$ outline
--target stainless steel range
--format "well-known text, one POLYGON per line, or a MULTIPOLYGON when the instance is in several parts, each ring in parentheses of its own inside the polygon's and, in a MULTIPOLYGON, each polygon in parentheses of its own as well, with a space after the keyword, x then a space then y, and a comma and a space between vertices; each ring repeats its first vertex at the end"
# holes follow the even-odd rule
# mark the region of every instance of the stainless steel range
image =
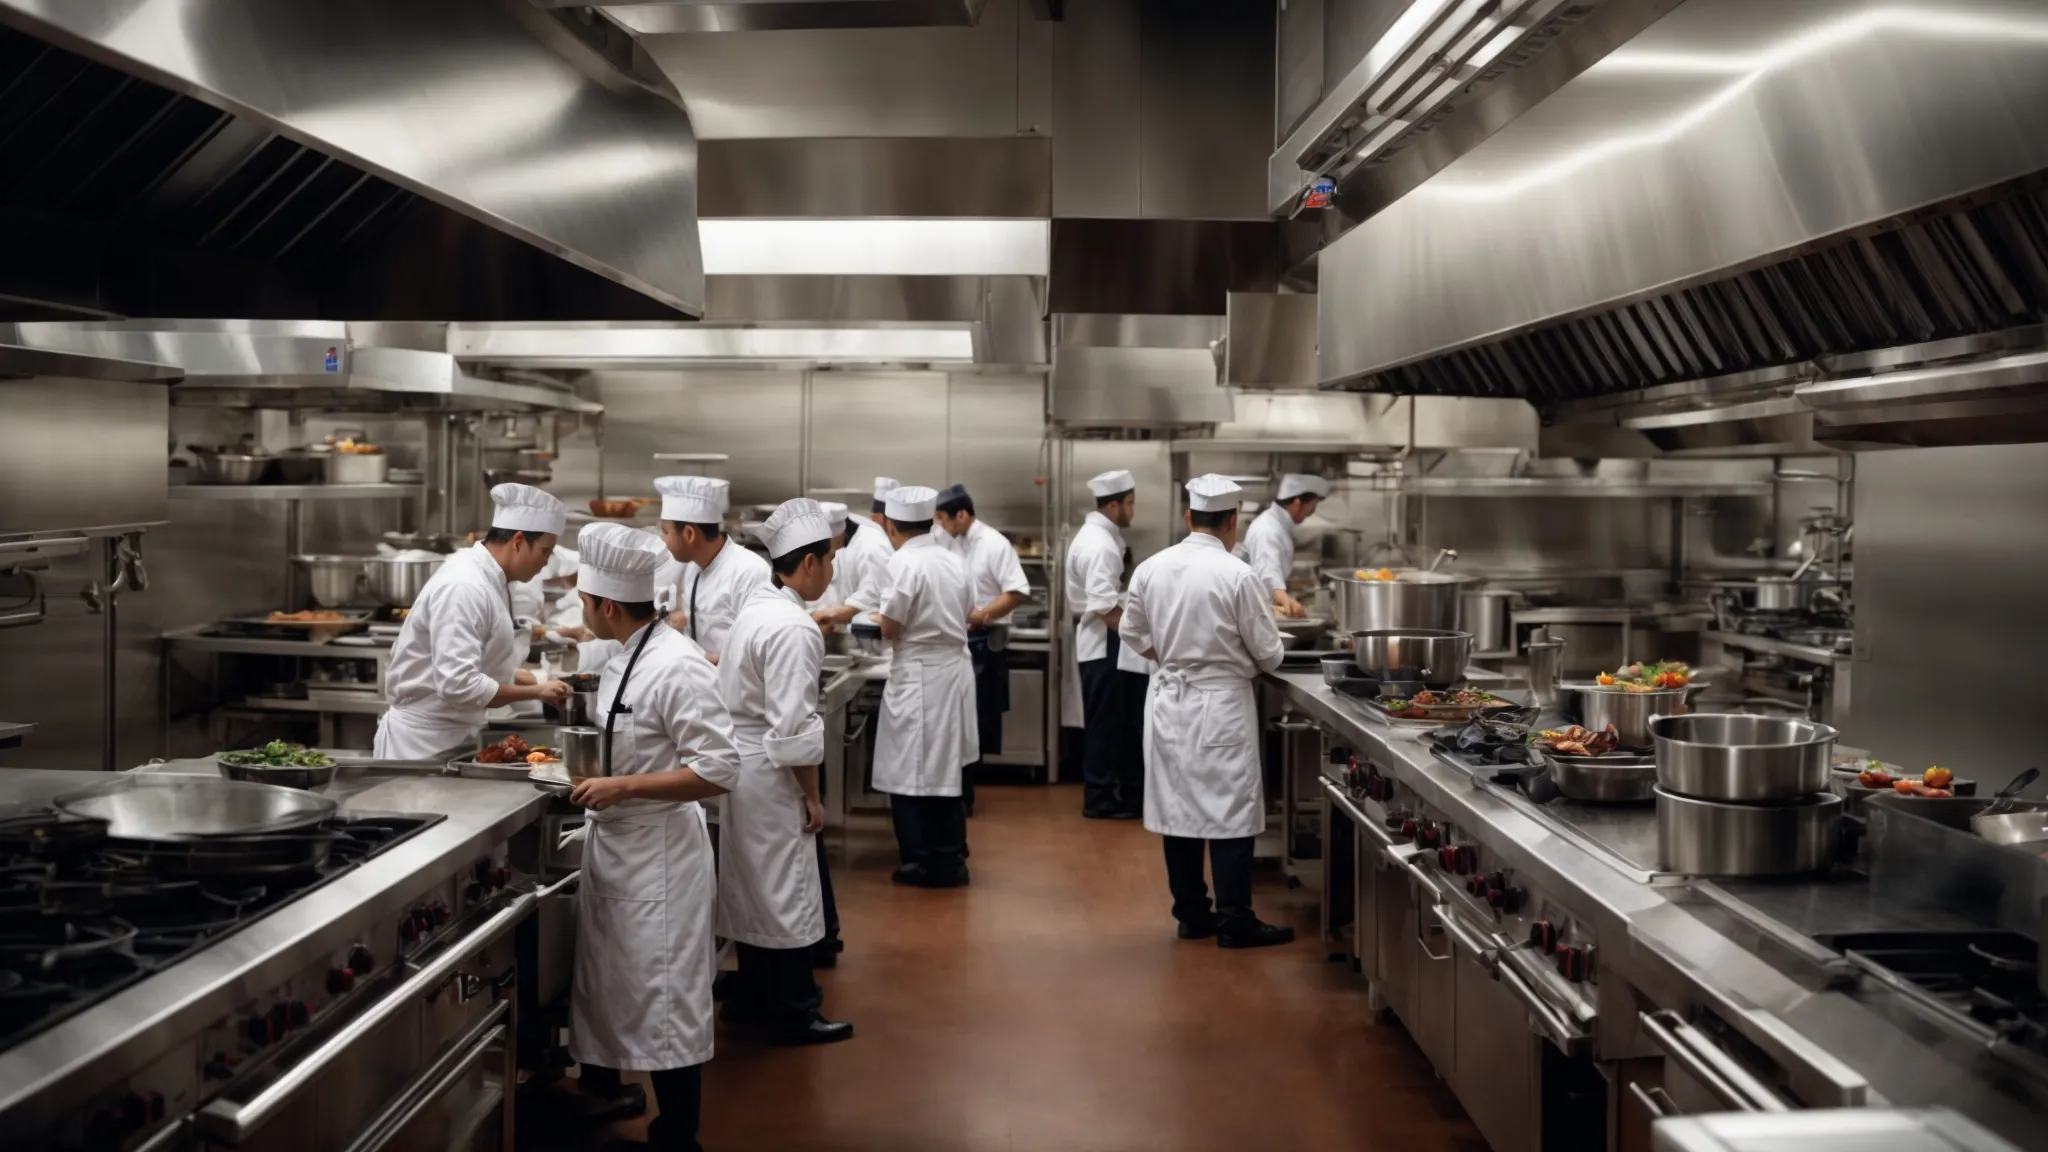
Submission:
POLYGON ((340 816, 314 834, 332 842, 317 864, 234 863, 235 851, 277 847, 252 843, 213 852, 203 877, 105 842, 96 827, 53 818, 47 801, 103 775, 15 770, 0 774, 0 1119, 6 1146, 39 1149, 214 1147, 360 1150, 394 1147, 510 1147, 518 970, 512 932, 537 900, 507 864, 506 841, 537 818, 547 798, 528 786, 421 775, 345 777, 326 789, 344 803, 340 816))

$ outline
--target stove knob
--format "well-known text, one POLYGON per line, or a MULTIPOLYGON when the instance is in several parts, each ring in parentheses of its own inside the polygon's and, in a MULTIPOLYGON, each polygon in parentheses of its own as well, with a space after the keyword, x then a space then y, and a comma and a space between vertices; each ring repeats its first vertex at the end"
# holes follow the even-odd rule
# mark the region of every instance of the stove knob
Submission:
POLYGON ((1569 971, 1576 954, 1576 949, 1568 945, 1559 947, 1555 950, 1555 961, 1557 970, 1569 980, 1569 971))
POLYGON ((231 1078, 234 1072, 235 1062, 232 1056, 225 1052, 216 1052, 202 1068, 202 1074, 205 1079, 220 1080, 231 1078))
POLYGON ((1418 838, 1421 844, 1426 847, 1438 847, 1442 840, 1442 832, 1439 826, 1432 823, 1427 823, 1421 828, 1418 838))
POLYGON ((1414 818, 1403 818, 1399 828, 1399 834, 1402 838, 1413 839, 1419 835, 1419 824, 1414 818))
POLYGON ((1570 983, 1580 983, 1590 978, 1593 970, 1593 951, 1589 948, 1575 948, 1560 951, 1561 960, 1560 971, 1570 983))
POLYGON ((451 909, 443 902, 437 901, 429 908, 429 914, 433 925, 438 928, 446 926, 452 918, 451 909))
POLYGON ((472 905, 481 902, 485 894, 485 886, 479 882, 474 882, 465 886, 463 894, 465 903, 472 905))
POLYGON ((364 976, 374 971, 375 965, 374 957, 365 946, 358 944, 351 948, 346 959, 347 969, 356 976, 364 976))
POLYGON ((130 1093, 125 1096, 120 1106, 121 1126, 125 1131, 134 1132, 162 1119, 164 1110, 164 1103, 161 1094, 151 1091, 130 1093))
POLYGON ((1436 856, 1438 867, 1445 872, 1453 871, 1455 864, 1455 851, 1450 845, 1437 848, 1436 856))
POLYGON ((326 983, 327 991, 332 995, 342 995, 353 989, 355 980, 355 974, 350 968, 333 968, 328 974, 326 983))
POLYGON ((1471 896, 1484 898, 1488 894, 1482 878, 1476 875, 1467 878, 1466 889, 1471 896))
POLYGON ((1557 936, 1555 927, 1549 920, 1540 920, 1531 925, 1529 941, 1532 947, 1546 954, 1553 954, 1557 948, 1557 936))
POLYGON ((1478 868, 1478 852, 1475 846, 1467 844, 1458 846, 1455 861, 1457 870, 1460 874, 1475 873, 1478 868))
POLYGON ((271 1031, 267 1017, 261 1015, 249 1018, 244 1025, 244 1035, 253 1046, 261 1048, 273 1042, 275 1038, 271 1031))
POLYGON ((1488 890, 1487 899, 1492 906, 1508 914, 1513 914, 1519 910, 1523 902, 1523 894, 1519 888, 1493 888, 1488 890))
POLYGON ((493 889, 503 889, 510 883, 511 874, 508 868, 499 867, 493 869, 490 875, 489 884, 493 889))
POLYGON ((310 1001, 301 1000, 293 1002, 287 1006, 287 1022, 289 1027, 293 1028, 302 1027, 309 1023, 314 1013, 314 1007, 310 1001))
POLYGON ((274 1043, 284 1038, 289 1028, 290 1018, 287 1009, 281 1004, 270 1009, 263 1018, 269 1042, 274 1043))
POLYGON ((1507 886, 1507 880, 1504 871, 1496 871, 1486 876, 1485 885, 1488 890, 1505 890, 1507 886))
POLYGON ((472 869, 472 879, 479 884, 488 884, 492 870, 492 862, 486 857, 475 862, 472 869))
POLYGON ((408 917, 399 925, 399 934, 402 941, 409 945, 417 942, 422 934, 415 919, 408 917))

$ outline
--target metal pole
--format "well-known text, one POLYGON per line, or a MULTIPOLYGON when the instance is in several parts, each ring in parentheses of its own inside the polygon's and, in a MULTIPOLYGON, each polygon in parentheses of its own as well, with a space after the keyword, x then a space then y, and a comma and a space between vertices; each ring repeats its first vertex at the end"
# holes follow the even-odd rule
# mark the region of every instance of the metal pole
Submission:
POLYGON ((124 567, 119 557, 114 537, 102 537, 99 541, 99 555, 105 590, 103 609, 102 654, 102 770, 110 772, 116 770, 117 750, 117 719, 118 587, 124 578, 124 567))

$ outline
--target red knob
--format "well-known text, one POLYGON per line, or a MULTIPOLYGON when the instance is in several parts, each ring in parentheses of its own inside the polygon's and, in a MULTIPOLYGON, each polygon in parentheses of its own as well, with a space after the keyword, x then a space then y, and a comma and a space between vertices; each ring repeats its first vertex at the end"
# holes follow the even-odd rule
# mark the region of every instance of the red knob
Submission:
POLYGON ((1404 838, 1413 839, 1418 836, 1420 829, 1417 821, 1412 818, 1407 818, 1402 821, 1399 831, 1400 836, 1404 838))
POLYGON ((351 947, 346 960, 346 968, 357 976, 367 975, 375 969, 375 959, 368 949, 360 944, 351 947))
POLYGON ((1478 867, 1478 855, 1476 847, 1468 844, 1459 846, 1457 850, 1457 868, 1461 874, 1475 872, 1478 867))
POLYGON ((308 1023, 314 1014, 314 1007, 310 1001, 294 1001, 286 1007, 288 1026, 292 1028, 302 1027, 308 1023))
POLYGON ((1557 949, 1557 933, 1554 925, 1548 919, 1533 923, 1530 930, 1530 942, 1532 946, 1546 954, 1553 954, 1557 949))
POLYGON ((226 1079, 232 1077, 235 1064, 233 1057, 225 1052, 216 1052, 208 1061, 203 1069, 203 1076, 208 1079, 226 1079))
POLYGON ((511 876, 508 869, 501 867, 491 870, 489 885, 494 888, 503 888, 509 884, 511 876))
POLYGON ((1439 868, 1447 872, 1455 870, 1456 851, 1450 846, 1444 846, 1437 849, 1436 857, 1439 868))
POLYGON ((347 968, 336 968, 329 971, 326 984, 329 994, 339 995, 349 991, 353 988, 355 980, 355 973, 347 968))
POLYGON ((1495 908, 1502 908, 1507 902, 1507 895, 1506 890, 1499 888, 1486 888, 1485 894, 1488 904, 1495 908))

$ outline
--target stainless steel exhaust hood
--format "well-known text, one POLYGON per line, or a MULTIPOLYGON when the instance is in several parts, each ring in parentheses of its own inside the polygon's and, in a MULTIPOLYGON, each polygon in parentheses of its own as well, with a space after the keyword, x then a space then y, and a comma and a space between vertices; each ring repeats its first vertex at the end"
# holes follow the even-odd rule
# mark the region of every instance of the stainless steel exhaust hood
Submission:
MULTIPOLYGON (((604 6, 607 14, 624 26, 643 34, 768 31, 835 28, 872 28, 976 24, 988 0, 623 0, 604 6)), ((538 0, 543 7, 580 6, 580 0, 538 0)))
MULTIPOLYGON (((0 20, 36 38, 230 113, 238 124, 294 141, 314 154, 246 192, 249 209, 222 222, 230 249, 252 241, 273 248, 265 226, 297 214, 287 206, 298 191, 344 200, 355 190, 348 177, 380 179, 685 313, 700 316, 705 300, 696 222, 696 143, 687 112, 557 29, 548 16, 508 0, 361 0, 346 4, 269 0, 194 5, 180 0, 0 0, 0 20)), ((151 149, 132 147, 179 110, 168 105, 98 159, 82 181, 151 149)), ((84 111, 70 132, 122 109, 112 97, 84 111)), ((282 252, 296 240, 288 229, 273 245, 282 252)))
POLYGON ((1067 433, 1119 430, 1183 431, 1204 428, 1233 419, 1234 407, 1231 391, 1218 385, 1218 365, 1213 348, 1225 334, 1224 316, 1057 314, 1053 318, 1053 344, 1049 391, 1052 422, 1067 433))
MULTIPOLYGON (((1713 424, 1699 413, 1720 409, 1735 422, 1762 413, 1741 404, 1788 398, 1817 415, 1814 438, 1842 442, 1851 410, 1900 416, 1899 405, 1827 400, 1860 394, 1835 385, 1872 370, 1846 359, 1891 348, 1891 367, 1936 357, 1919 345, 2006 333, 2048 314, 2048 14, 2023 0, 1956 0, 1938 5, 1849 0, 1821 5, 1689 0, 1419 188, 1323 251, 1319 264, 1320 377, 1324 387, 1409 393, 1522 397, 1553 413, 1605 396, 1662 402, 1657 390, 1717 380, 1684 410, 1636 412, 1643 433, 1713 424), (1788 382, 1771 398, 1743 391, 1749 373, 1785 369, 1788 382)), ((1922 442, 1895 421, 1871 442, 1922 442)), ((2008 416, 2024 395, 1998 390, 2008 416)), ((1932 436, 1965 434, 1960 420, 1932 436)))

